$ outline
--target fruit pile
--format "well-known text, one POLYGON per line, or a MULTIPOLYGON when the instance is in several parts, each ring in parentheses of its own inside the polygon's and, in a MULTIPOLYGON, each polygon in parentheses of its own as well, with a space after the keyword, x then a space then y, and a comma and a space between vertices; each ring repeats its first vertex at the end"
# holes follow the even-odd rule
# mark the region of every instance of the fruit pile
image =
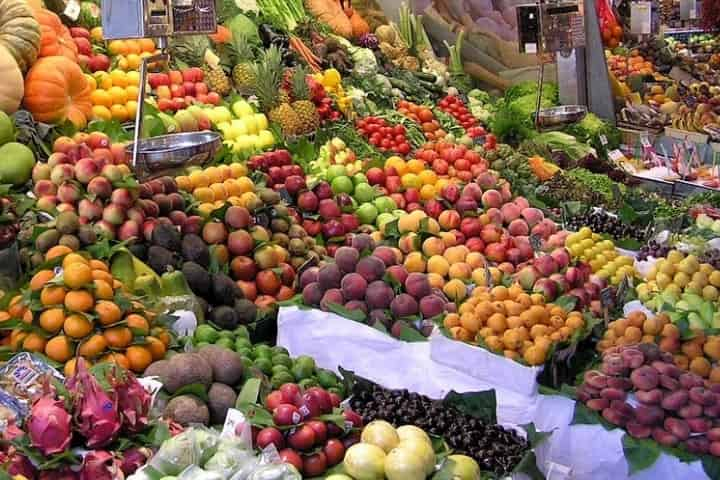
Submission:
MULTIPOLYGON (((93 48, 93 39, 90 31, 82 27, 70 27, 70 34, 78 52, 78 63, 82 66, 87 68, 90 72, 105 71, 109 70, 111 63, 110 59, 103 53, 96 53, 93 48)), ((154 42, 151 39, 153 49, 148 52, 154 52, 155 48, 154 42)), ((137 70, 139 66, 139 60, 137 64, 132 70, 137 70)), ((148 45, 140 45, 147 47, 148 45)), ((122 69, 127 71, 127 68, 122 69)))
POLYGON ((577 391, 577 397, 590 409, 601 413, 604 419, 614 425, 625 428, 630 435, 636 438, 652 438, 665 447, 680 447, 692 453, 720 456, 720 431, 715 427, 720 409, 720 399, 714 388, 706 388, 703 379, 694 373, 685 373, 673 363, 672 356, 649 342, 637 345, 625 345, 604 351, 601 369, 585 372, 584 381, 577 391), (631 404, 627 399, 630 393, 635 397, 631 404))
POLYGON ((720 272, 708 263, 701 263, 695 255, 687 255, 677 250, 671 250, 666 257, 659 259, 651 268, 647 274, 645 282, 636 286, 640 300, 647 301, 660 292, 677 299, 684 293, 699 295, 708 300, 717 301, 720 284, 720 272))
POLYGON ((221 96, 216 92, 209 91, 208 85, 204 81, 204 73, 201 68, 191 67, 181 71, 172 70, 168 73, 152 73, 148 75, 148 81, 153 93, 157 98, 157 106, 160 111, 177 111, 195 103, 216 105, 220 104, 221 96))
POLYGON ((212 166, 205 169, 196 168, 189 170, 187 175, 177 176, 175 180, 178 190, 190 193, 194 199, 200 203, 197 208, 199 213, 207 215, 213 211, 224 206, 226 202, 232 205, 242 205, 247 207, 257 200, 254 190, 253 182, 247 177, 247 167, 239 163, 234 163, 229 165, 212 166))
POLYGON ((140 77, 137 71, 126 72, 117 68, 108 73, 104 69, 95 73, 93 77, 89 77, 91 86, 92 120, 109 120, 113 119, 122 122, 134 119, 136 111, 140 77))
POLYGON ((411 147, 406 136, 406 129, 402 124, 392 125, 383 118, 372 116, 359 119, 356 123, 357 130, 365 137, 368 138, 369 143, 383 152, 392 152, 403 156, 410 153, 411 147))
POLYGON ((303 170, 301 166, 293 163, 289 152, 283 149, 251 156, 247 163, 247 167, 252 171, 259 171, 267 174, 266 185, 275 190, 286 189, 290 195, 294 195, 301 189, 305 188, 305 179, 303 170))
POLYGON ((400 100, 396 105, 398 113, 402 114, 416 123, 420 124, 425 137, 430 141, 443 139, 447 134, 441 127, 431 108, 413 103, 406 100, 400 100))
POLYGON ((464 182, 469 182, 477 177, 488 169, 488 164, 477 152, 463 144, 456 145, 439 141, 435 143, 428 143, 424 145, 415 153, 415 157, 420 160, 424 161, 431 166, 432 170, 438 175, 443 176, 447 175, 452 178, 456 178, 464 182))
POLYGON ((479 126, 479 123, 469 110, 464 102, 459 96, 449 95, 439 101, 438 106, 442 111, 453 116, 458 123, 464 128, 471 137, 473 137, 473 128, 479 126))
POLYGON ((607 280, 614 285, 618 285, 624 277, 632 277, 636 276, 633 258, 618 253, 612 240, 603 240, 599 234, 595 233, 588 227, 581 227, 578 232, 570 234, 566 237, 565 245, 573 258, 588 263, 595 274, 603 280, 607 280))
POLYGON ((129 71, 138 70, 142 59, 150 56, 156 52, 155 40, 148 38, 143 39, 114 40, 107 43, 107 50, 109 54, 113 56, 118 68, 125 71, 129 71))
POLYGON ((70 253, 68 247, 53 247, 45 257, 49 260, 62 258, 60 273, 47 269, 40 270, 31 279, 27 290, 12 299, 6 312, 0 313, 4 320, 17 319, 37 327, 37 331, 18 328, 11 329, 9 344, 15 351, 21 350, 44 353, 51 360, 64 364, 64 375, 73 375, 78 356, 90 362, 110 361, 137 372, 142 372, 152 361, 163 358, 171 338, 164 327, 153 327, 154 313, 137 300, 131 301, 121 282, 113 277, 107 264, 97 260, 89 260, 78 253, 70 253))
POLYGON ((320 149, 318 158, 310 163, 311 173, 319 178, 327 178, 326 173, 329 167, 335 164, 344 165, 348 175, 354 175, 363 171, 363 161, 357 157, 354 151, 348 147, 342 139, 335 137, 324 144, 320 149))
POLYGON ((618 240, 623 239, 634 239, 641 242, 645 240, 646 233, 644 229, 636 225, 624 223, 618 216, 611 214, 604 210, 594 209, 584 214, 572 218, 566 223, 569 230, 577 231, 584 227, 590 228, 594 232, 600 234, 607 234, 618 240))
POLYGON ((337 311, 337 305, 349 311, 360 311, 367 323, 373 325, 378 322, 390 330, 394 336, 399 337, 403 329, 412 327, 427 336, 432 330, 432 323, 427 321, 445 312, 448 307, 442 296, 434 294, 427 276, 421 273, 408 273, 404 267, 398 264, 398 258, 392 248, 381 246, 376 247, 368 235, 355 235, 350 245, 338 248, 334 256, 335 263, 329 263, 319 267, 311 267, 302 273, 300 280, 304 304, 328 311, 337 311), (366 250, 373 253, 361 257, 366 250), (397 288, 399 293, 394 292, 393 285, 397 288), (387 274, 390 281, 385 280, 387 274))
MULTIPOLYGON (((256 433, 253 444, 261 450, 272 444, 278 451, 283 462, 291 464, 300 472, 309 477, 316 477, 324 474, 327 469, 342 462, 346 451, 345 443, 347 439, 347 433, 335 423, 323 420, 323 416, 333 413, 339 407, 341 399, 338 395, 331 393, 319 387, 311 387, 305 390, 295 383, 286 383, 264 397, 264 405, 272 414, 273 425, 262 429, 256 433)), ((362 428, 362 419, 351 410, 345 409, 339 416, 353 428, 362 428)))
POLYGON ((276 139, 268 127, 268 119, 264 113, 256 113, 252 106, 245 100, 238 100, 232 104, 232 112, 235 116, 234 119, 226 107, 216 107, 212 110, 222 109, 220 115, 208 114, 215 125, 223 133, 224 143, 232 148, 234 153, 252 153, 270 148, 276 143, 276 139))
POLYGON ((476 288, 466 302, 461 305, 457 313, 445 315, 443 323, 454 339, 484 345, 490 350, 515 360, 521 360, 530 365, 541 365, 546 361, 553 344, 569 340, 577 331, 581 331, 585 326, 585 320, 579 311, 566 312, 563 308, 551 303, 546 303, 541 294, 526 294, 518 284, 509 287, 497 286, 490 289, 483 287, 476 288))
POLYGON ((455 407, 419 394, 401 390, 389 390, 374 384, 355 383, 349 405, 361 416, 363 421, 367 423, 376 420, 384 420, 394 426, 413 425, 433 435, 442 435, 450 448, 457 454, 469 456, 477 462, 482 470, 489 471, 501 476, 513 470, 528 448, 527 442, 513 431, 505 429, 498 425, 490 425, 480 419, 462 412, 455 407))

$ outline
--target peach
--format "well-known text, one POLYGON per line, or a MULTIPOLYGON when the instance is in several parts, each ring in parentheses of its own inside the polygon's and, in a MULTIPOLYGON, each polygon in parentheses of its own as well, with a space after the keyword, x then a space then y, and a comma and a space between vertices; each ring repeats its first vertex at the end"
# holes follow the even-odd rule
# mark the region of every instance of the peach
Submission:
POLYGON ((446 249, 447 248, 457 245, 457 240, 455 236, 452 232, 441 232, 440 231, 439 236, 443 241, 445 245, 446 249))
POLYGON ((406 268, 402 265, 393 265, 387 268, 387 273, 400 284, 404 284, 409 274, 406 268))
POLYGON ((422 273, 412 272, 408 276, 404 284, 406 292, 416 298, 420 299, 431 294, 431 287, 426 275, 422 273))
POLYGON ((32 178, 35 183, 42 180, 46 180, 49 181, 52 169, 52 166, 47 163, 38 163, 33 167, 32 174, 32 178))
POLYGON ((329 304, 333 303, 336 304, 342 305, 346 302, 340 289, 335 288, 328 290, 324 293, 320 302, 320 308, 325 311, 329 311, 329 304))
POLYGON ((448 274, 450 267, 449 263, 443 256, 439 255, 434 255, 429 258, 427 262, 427 271, 430 273, 434 273, 444 277, 448 274))
POLYGON ((446 249, 443 255, 445 259, 449 262, 450 265, 458 263, 464 262, 467 255, 467 253, 462 250, 461 246, 454 246, 446 249))
POLYGON ((544 219, 544 215, 542 211, 536 208, 526 208, 522 210, 521 214, 531 228, 540 223, 544 219))
POLYGON ((489 243, 485 250, 485 254, 488 259, 494 262, 501 263, 505 261, 506 255, 506 249, 504 245, 500 243, 489 243))
POLYGON ((56 185, 51 181, 47 179, 40 179, 42 180, 35 181, 35 185, 33 190, 37 198, 48 195, 53 195, 57 194, 58 189, 56 185))
POLYGON ((477 286, 487 286, 487 281, 485 273, 486 273, 484 268, 475 268, 472 272, 472 279, 473 283, 477 286))
POLYGON ((548 238, 551 232, 547 224, 540 222, 542 223, 536 224, 533 228, 532 226, 531 234, 536 235, 544 239, 548 238))
POLYGON ((343 296, 346 300, 359 300, 364 299, 368 284, 361 274, 355 273, 349 273, 341 280, 341 288, 343 296))
POLYGON ((527 223, 522 219, 516 218, 510 222, 508 228, 508 232, 513 236, 527 236, 529 233, 529 228, 527 223))
POLYGON ((446 248, 443 240, 437 237, 429 237, 423 242, 422 246, 422 250, 423 254, 429 257, 438 255, 442 255, 446 248))
POLYGON ((443 277, 443 276, 440 275, 432 272, 427 274, 431 287, 435 289, 441 289, 444 285, 445 281, 443 277))
POLYGON ((467 295, 467 289, 465 283, 461 280, 457 279, 453 279, 444 284, 443 291, 447 297, 451 300, 456 301, 462 301, 467 295))
POLYGON ((394 297, 394 293, 391 287, 385 282, 379 280, 369 284, 365 296, 365 300, 370 310, 377 309, 387 309, 390 305, 394 297))
POLYGON ((408 294, 403 293, 396 296, 392 301, 390 305, 390 309, 395 317, 402 317, 411 316, 417 314, 419 310, 419 305, 415 298, 408 294))
POLYGON ((521 213, 521 209, 517 205, 513 203, 507 203, 501 206, 501 213, 503 217, 504 224, 510 224, 514 220, 519 218, 521 213))
POLYGON ((358 250, 351 247, 344 246, 339 248, 335 253, 335 260, 340 270, 344 273, 354 272, 360 256, 358 250))
POLYGON ((420 224, 421 220, 427 216, 423 211, 419 210, 415 210, 409 214, 401 217, 398 220, 398 228, 400 233, 417 232, 420 228, 420 224))
MULTIPOLYGON (((373 256, 377 257, 382 260, 384 264, 388 267, 394 265, 398 262, 398 257, 396 252, 394 248, 386 246, 377 246, 373 252, 373 256)), ((402 252, 400 252, 401 256, 402 259, 402 252)))
POLYGON ((482 203, 485 208, 499 208, 502 206, 503 200, 501 193, 496 190, 486 190, 482 195, 482 203))
POLYGON ((441 228, 440 225, 436 219, 429 217, 428 216, 425 220, 425 230, 428 232, 436 235, 440 233, 441 228))
POLYGON ((60 185, 65 182, 74 179, 75 171, 73 166, 69 164, 59 164, 52 168, 50 178, 52 182, 56 185, 60 185))
POLYGON ((408 233, 402 236, 398 241, 398 247, 403 253, 407 254, 416 250, 417 243, 419 243, 419 237, 414 233, 408 233))
POLYGON ((77 144, 73 139, 67 136, 61 136, 56 139, 53 144, 53 152, 58 153, 66 153, 73 149, 77 144))
POLYGON ((514 203, 521 211, 525 209, 530 207, 530 205, 528 201, 525 197, 519 196, 514 200, 514 203))
POLYGON ((318 281, 319 285, 323 290, 336 289, 340 287, 342 276, 342 274, 339 268, 336 264, 327 264, 320 267, 318 274, 318 281))
POLYGON ((502 225, 503 223, 503 217, 501 211, 497 208, 489 208, 486 212, 487 215, 489 219, 489 223, 493 224, 502 225))
POLYGON ((439 215, 438 219, 440 226, 445 230, 449 230, 459 228, 461 221, 460 215, 457 211, 453 210, 445 210, 439 215))
POLYGON ((423 256, 420 252, 410 252, 405 259, 404 264, 405 267, 408 272, 416 272, 421 273, 426 271, 427 266, 425 260, 423 256))
POLYGON ((483 267, 485 263, 485 259, 482 253, 473 251, 469 253, 464 261, 469 264, 472 269, 483 267))
POLYGON ((429 295, 421 299, 419 307, 423 318, 431 318, 441 314, 444 310, 445 302, 442 298, 437 295, 429 295))
POLYGON ((487 244, 499 242, 502 236, 503 230, 499 226, 492 224, 484 226, 481 232, 481 239, 487 244))
POLYGON ((356 272, 363 276, 364 279, 369 283, 377 280, 381 280, 385 272, 385 264, 379 258, 372 256, 368 256, 359 260, 356 267, 356 272))
POLYGON ((234 256, 241 256, 248 255, 254 249, 254 241, 248 232, 244 230, 236 230, 229 234, 227 241, 227 245, 230 253, 234 256))
POLYGON ((472 274, 472 268, 467 263, 462 262, 458 263, 455 263, 451 265, 448 272, 448 276, 452 279, 469 279, 472 274))

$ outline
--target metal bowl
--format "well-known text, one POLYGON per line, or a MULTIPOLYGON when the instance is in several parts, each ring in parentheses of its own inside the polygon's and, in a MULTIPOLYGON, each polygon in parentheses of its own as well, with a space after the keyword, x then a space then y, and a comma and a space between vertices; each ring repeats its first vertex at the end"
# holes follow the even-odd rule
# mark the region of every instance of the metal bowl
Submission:
MULTIPOLYGON (((202 132, 191 132, 165 135, 142 140, 139 142, 137 159, 133 166, 136 176, 142 180, 154 177, 172 174, 185 167, 193 165, 202 165, 213 157, 222 144, 222 136, 215 132, 206 131, 202 132)), ((132 158, 134 151, 134 143, 126 146, 126 151, 132 158)))
POLYGON ((552 128, 561 127, 578 122, 584 118, 587 113, 587 109, 585 106, 577 105, 568 105, 543 109, 533 115, 537 117, 537 123, 540 128, 552 128))

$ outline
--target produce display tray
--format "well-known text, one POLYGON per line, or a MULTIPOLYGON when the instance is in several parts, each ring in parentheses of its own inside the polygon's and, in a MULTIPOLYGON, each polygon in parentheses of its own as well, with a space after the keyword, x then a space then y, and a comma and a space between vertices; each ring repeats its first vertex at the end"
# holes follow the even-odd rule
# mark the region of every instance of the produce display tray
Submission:
POLYGON ((677 180, 675 187, 675 194, 685 196, 695 193, 702 192, 720 192, 720 189, 715 188, 711 187, 705 186, 699 183, 683 180, 677 180))
POLYGON ((687 131, 670 127, 666 127, 664 132, 666 136, 676 139, 690 141, 694 143, 700 144, 704 144, 708 143, 709 135, 704 133, 687 131))

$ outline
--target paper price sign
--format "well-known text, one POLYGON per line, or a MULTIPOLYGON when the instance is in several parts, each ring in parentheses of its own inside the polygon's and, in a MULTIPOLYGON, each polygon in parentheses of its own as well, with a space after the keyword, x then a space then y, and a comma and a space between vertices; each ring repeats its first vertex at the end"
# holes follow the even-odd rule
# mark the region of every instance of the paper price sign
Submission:
POLYGON ((631 33, 638 35, 646 35, 651 33, 651 2, 645 1, 631 3, 631 16, 630 20, 631 28, 631 33))

